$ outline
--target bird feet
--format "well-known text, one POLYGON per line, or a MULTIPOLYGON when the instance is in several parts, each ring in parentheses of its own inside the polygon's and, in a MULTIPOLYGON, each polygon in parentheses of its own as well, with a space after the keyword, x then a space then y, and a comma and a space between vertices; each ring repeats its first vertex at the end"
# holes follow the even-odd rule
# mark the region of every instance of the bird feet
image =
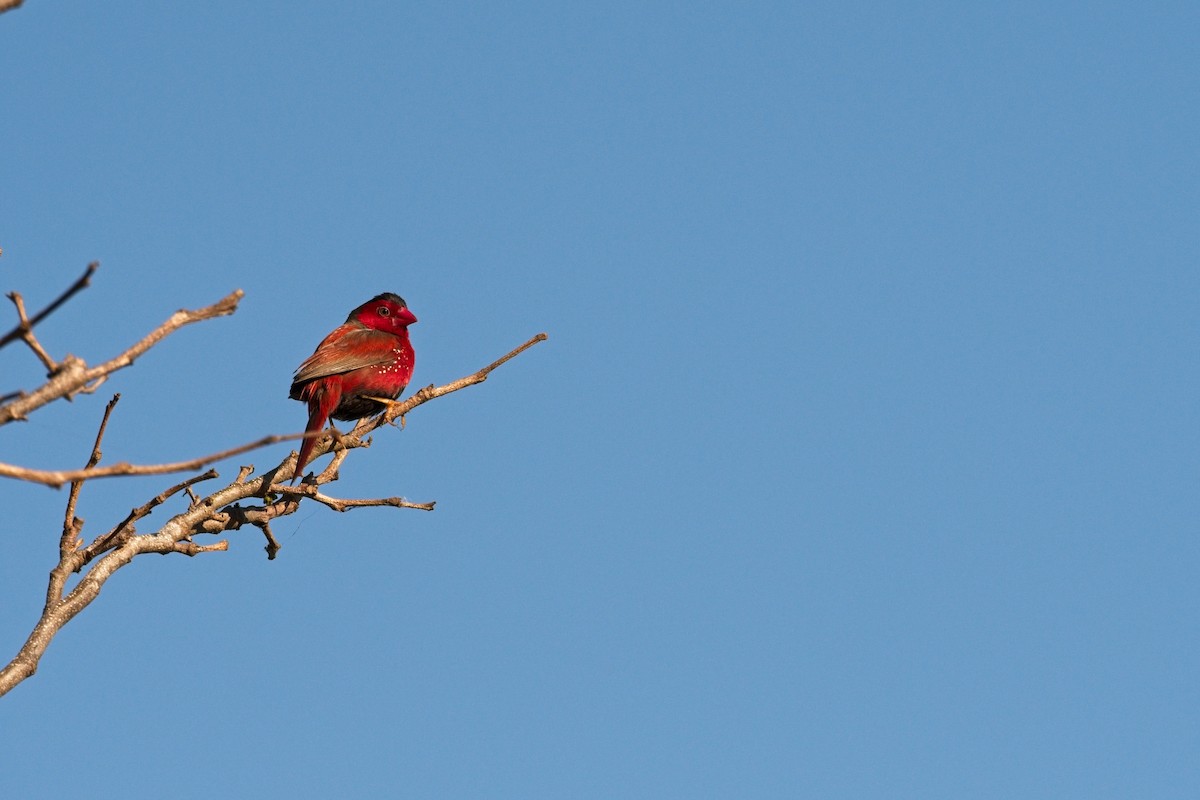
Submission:
MULTIPOLYGON (((375 396, 364 395, 363 398, 378 402, 389 408, 394 406, 401 405, 401 402, 393 399, 375 396)), ((405 426, 405 418, 403 414, 398 417, 399 421, 399 426, 402 430, 405 426)))
POLYGON ((327 429, 331 437, 331 444, 329 450, 331 452, 341 447, 345 435, 334 426, 331 422, 327 429))

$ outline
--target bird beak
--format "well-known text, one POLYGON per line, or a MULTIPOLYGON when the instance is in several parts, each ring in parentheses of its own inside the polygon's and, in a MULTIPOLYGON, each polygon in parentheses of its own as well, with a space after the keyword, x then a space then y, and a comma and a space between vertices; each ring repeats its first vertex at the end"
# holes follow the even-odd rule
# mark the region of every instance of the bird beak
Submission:
POLYGON ((418 321, 414 314, 406 308, 401 308, 397 313, 396 318, 405 325, 415 324, 418 321))

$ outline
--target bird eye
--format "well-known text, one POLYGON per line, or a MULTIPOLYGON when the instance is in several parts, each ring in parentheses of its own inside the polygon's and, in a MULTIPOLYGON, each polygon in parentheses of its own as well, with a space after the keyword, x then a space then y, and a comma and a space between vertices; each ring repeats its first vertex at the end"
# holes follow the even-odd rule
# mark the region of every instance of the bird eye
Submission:
POLYGON ((377 309, 377 313, 381 316, 385 317, 390 316, 391 312, 389 308, 384 306, 382 306, 377 309))

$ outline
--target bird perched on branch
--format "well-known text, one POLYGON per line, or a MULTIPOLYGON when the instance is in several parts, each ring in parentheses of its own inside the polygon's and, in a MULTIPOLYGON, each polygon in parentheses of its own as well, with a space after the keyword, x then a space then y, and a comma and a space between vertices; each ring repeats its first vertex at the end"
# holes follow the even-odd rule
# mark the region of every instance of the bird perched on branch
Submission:
POLYGON ((309 413, 306 433, 310 434, 301 445, 294 476, 302 476, 316 442, 316 434, 322 430, 329 419, 355 420, 381 412, 404 391, 411 378, 414 366, 414 353, 406 328, 418 321, 401 297, 393 293, 383 293, 354 309, 343 324, 336 328, 323 339, 312 355, 297 367, 288 397, 308 403, 309 413))

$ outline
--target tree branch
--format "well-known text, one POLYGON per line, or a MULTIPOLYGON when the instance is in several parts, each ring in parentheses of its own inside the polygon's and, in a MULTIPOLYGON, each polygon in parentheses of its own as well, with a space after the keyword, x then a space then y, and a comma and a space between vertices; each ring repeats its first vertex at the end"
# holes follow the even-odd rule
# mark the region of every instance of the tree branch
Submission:
POLYGON ((325 505, 335 511, 344 512, 352 508, 372 506, 387 506, 430 511, 434 510, 436 501, 421 503, 415 503, 400 497, 395 497, 372 499, 338 499, 320 493, 315 483, 304 483, 298 486, 294 486, 286 484, 272 486, 272 491, 284 494, 294 494, 308 497, 325 505))
MULTIPOLYGON (((349 434, 322 433, 310 457, 310 464, 318 458, 336 447, 352 449, 369 445, 369 440, 363 440, 364 436, 385 425, 392 424, 398 417, 403 428, 405 416, 417 407, 431 400, 485 381, 492 371, 536 344, 548 339, 547 333, 540 333, 495 361, 472 374, 441 386, 430 385, 421 389, 404 401, 396 401, 380 397, 374 399, 388 406, 382 414, 361 420, 349 434)), ((292 478, 291 474, 284 476, 284 480, 292 478)), ((320 477, 331 470, 327 467, 320 477)), ((316 483, 328 482, 319 478, 316 483)))
POLYGON ((214 468, 190 478, 165 490, 138 508, 132 509, 125 519, 106 534, 99 536, 80 553, 81 565, 89 563, 101 553, 105 552, 116 542, 135 533, 134 523, 150 514, 155 508, 180 491, 190 491, 190 487, 200 482, 217 478, 218 474, 214 468))
POLYGON ((46 369, 49 376, 57 369, 57 364, 44 349, 32 331, 32 327, 27 318, 23 298, 18 292, 12 292, 7 295, 15 306, 20 320, 21 334, 19 338, 23 339, 46 369))
MULTIPOLYGON (((80 487, 85 479, 120 474, 153 474, 190 469, 258 447, 303 436, 270 436, 249 445, 191 461, 145 467, 121 464, 100 468, 101 440, 116 397, 107 407, 86 468, 49 474, 54 480, 37 481, 54 485, 72 482, 58 565, 52 570, 44 610, 18 654, 0 671, 0 697, 35 673, 42 656, 58 631, 96 598, 107 579, 139 555, 149 553, 195 555, 229 549, 227 538, 203 546, 192 541, 194 536, 224 534, 248 525, 259 528, 267 539, 267 557, 273 560, 281 548, 269 527, 272 520, 295 513, 305 497, 340 512, 367 505, 432 510, 435 502, 415 503, 399 497, 342 500, 320 492, 318 486, 338 480, 338 469, 351 450, 370 445, 361 437, 430 400, 483 381, 495 369, 547 337, 541 334, 475 373, 442 386, 428 386, 404 402, 391 405, 385 413, 361 423, 351 435, 321 436, 314 457, 336 448, 331 464, 296 487, 286 484, 295 471, 296 452, 289 453, 277 466, 253 478, 253 466, 243 466, 231 484, 198 499, 192 491, 192 485, 217 477, 214 470, 187 479, 132 510, 123 522, 82 549, 78 535, 84 523, 74 515, 80 487), (188 508, 167 520, 155 533, 137 534, 133 525, 181 490, 189 494, 188 508), (83 573, 73 588, 63 594, 68 576, 83 573), (262 504, 241 505, 252 498, 262 504)), ((240 291, 223 300, 236 304, 240 291)))
MULTIPOLYGON (((58 297, 47 306, 28 320, 23 319, 12 331, 0 337, 0 348, 20 338, 67 301, 75 294, 89 286, 91 277, 99 266, 99 262, 91 262, 80 277, 58 297)), ((8 9, 3 6, 4 0, 0 0, 0 13, 8 9)), ((21 5, 19 1, 10 7, 21 5)), ((13 292, 10 297, 17 293, 13 292)))
MULTIPOLYGON (((64 555, 77 547, 78 534, 82 528, 83 521, 75 517, 75 510, 78 498, 84 482, 84 478, 78 478, 72 481, 65 514, 63 534, 60 543, 60 553, 64 555)), ((120 393, 114 395, 106 406, 90 456, 83 470, 84 473, 95 467, 102 456, 101 444, 110 416, 120 398, 120 393)))
POLYGON ((295 434, 266 436, 249 443, 208 455, 183 461, 160 464, 139 465, 122 462, 106 467, 91 466, 75 470, 38 470, 0 462, 0 476, 42 484, 55 488, 59 488, 69 482, 116 476, 138 476, 166 474, 194 470, 209 464, 280 442, 306 438, 306 434, 295 434))
MULTIPOLYGON (((66 567, 72 563, 72 555, 83 541, 79 538, 85 521, 75 516, 75 510, 84 479, 72 480, 65 513, 64 524, 59 547, 60 558, 59 563, 51 573, 46 600, 46 609, 61 599, 63 588, 69 575, 66 567)), ((91 453, 83 471, 94 468, 102 456, 101 444, 110 417, 120 397, 118 393, 107 404, 99 427, 91 453)))
POLYGON ((237 290, 211 305, 197 310, 179 310, 141 340, 117 356, 97 366, 89 368, 83 360, 71 355, 65 357, 46 384, 29 394, 24 394, 0 406, 0 426, 15 420, 25 419, 29 413, 57 399, 94 391, 112 372, 130 365, 139 357, 165 337, 182 327, 197 322, 234 313, 243 294, 242 290, 237 290))

